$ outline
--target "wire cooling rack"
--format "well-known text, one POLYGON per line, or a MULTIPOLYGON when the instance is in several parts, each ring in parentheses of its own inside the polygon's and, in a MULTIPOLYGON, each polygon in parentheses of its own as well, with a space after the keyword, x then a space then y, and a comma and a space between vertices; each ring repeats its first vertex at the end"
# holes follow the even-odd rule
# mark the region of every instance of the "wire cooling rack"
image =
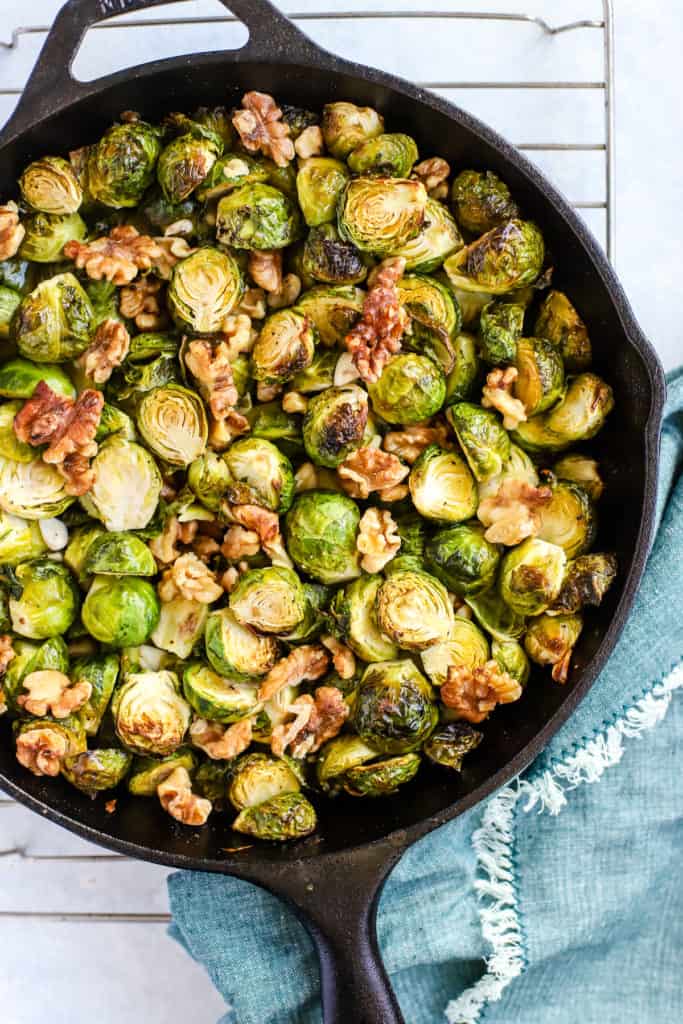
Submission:
MULTIPOLYGON (((504 79, 427 80, 420 83, 481 114, 481 106, 467 100, 476 94, 494 93, 503 116, 503 132, 507 104, 519 103, 520 94, 541 91, 562 106, 559 98, 572 91, 602 97, 599 114, 587 118, 593 132, 599 125, 599 137, 581 141, 543 138, 516 143, 543 167, 548 155, 597 154, 601 166, 589 175, 592 189, 600 182, 599 193, 572 201, 576 209, 583 211, 612 261, 615 254, 615 206, 613 20, 612 0, 602 0, 602 16, 557 23, 532 13, 449 10, 316 10, 286 10, 290 17, 316 39, 315 25, 327 40, 330 27, 350 22, 359 25, 377 21, 472 22, 481 26, 507 23, 511 26, 532 26, 546 41, 572 33, 580 41, 583 33, 599 34, 601 46, 601 73, 597 77, 560 80, 504 79)), ((22 842, 15 837, 30 814, 10 799, 0 799, 0 856, 6 865, 21 862, 38 870, 43 863, 67 865, 125 865, 130 858, 102 851, 95 852, 92 846, 65 834, 53 826, 52 838, 47 841, 41 836, 38 846, 47 843, 46 853, 35 850, 33 840, 22 842), (5 828, 7 820, 18 816, 20 820, 5 828)), ((183 52, 183 41, 188 29, 211 27, 238 21, 229 14, 181 14, 177 4, 168 8, 168 16, 116 18, 94 27, 91 32, 134 33, 153 30, 178 33, 176 52, 183 52)), ((164 924, 171 919, 167 913, 90 909, 76 910, 46 909, 41 911, 0 906, 0 919, 29 918, 38 921, 106 922, 164 924)), ((0 116, 8 116, 22 89, 20 84, 8 83, 5 61, 37 41, 39 45, 50 27, 46 24, 29 24, 15 27, 10 36, 0 40, 0 116)), ((30 52, 28 62, 20 63, 25 82, 33 62, 30 52)), ((367 63, 379 63, 380 52, 374 61, 369 57, 367 63)), ((579 170, 574 180, 583 177, 579 170)), ((75 875, 74 890, 79 886, 75 875)))

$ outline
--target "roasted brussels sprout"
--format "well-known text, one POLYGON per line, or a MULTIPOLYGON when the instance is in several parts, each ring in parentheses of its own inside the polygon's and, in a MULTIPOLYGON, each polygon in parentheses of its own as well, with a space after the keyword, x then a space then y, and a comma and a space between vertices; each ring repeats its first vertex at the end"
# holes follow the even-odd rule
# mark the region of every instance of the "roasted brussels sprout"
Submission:
POLYGON ((305 275, 317 281, 330 284, 349 285, 361 282, 367 275, 367 269, 360 252, 353 244, 340 238, 337 228, 331 222, 311 229, 304 244, 302 260, 302 268, 305 275))
POLYGON ((74 786, 87 794, 93 795, 98 792, 113 789, 123 781, 129 771, 132 761, 132 754, 117 748, 90 749, 79 754, 67 756, 64 760, 61 773, 74 786))
POLYGON ((402 277, 397 286, 401 303, 410 316, 410 328, 406 333, 403 340, 404 347, 429 356, 448 374, 454 367, 456 356, 454 340, 461 324, 460 311, 448 288, 436 279, 420 274, 407 274, 402 277))
POLYGON ((491 589, 475 595, 468 595, 465 600, 478 622, 493 638, 502 642, 517 639, 524 633, 525 625, 525 617, 511 608, 501 597, 497 590, 491 589))
POLYGON ((539 615, 554 603, 560 592, 566 564, 566 555, 562 548, 554 544, 535 538, 529 538, 507 552, 502 561, 499 581, 500 595, 513 611, 521 615, 539 615))
POLYGON ((81 241, 85 238, 87 231, 86 224, 77 213, 56 215, 39 212, 33 214, 22 223, 26 232, 20 248, 20 256, 37 263, 51 263, 59 261, 62 257, 62 251, 65 244, 73 240, 81 241))
POLYGON ((250 807, 255 807, 282 794, 299 792, 300 788, 299 780, 285 760, 260 753, 253 753, 241 757, 234 766, 228 792, 228 798, 237 811, 241 811, 250 807))
POLYGON ((182 767, 192 776, 196 770, 197 758, 195 753, 190 747, 179 747, 177 750, 161 758, 149 756, 135 756, 127 783, 128 791, 135 796, 153 797, 157 795, 157 788, 177 767, 182 767))
POLYGON ((559 595, 553 605, 553 612, 575 613, 588 605, 598 606, 617 575, 617 561, 614 555, 595 553, 582 555, 569 562, 559 595))
POLYGON ((410 659, 381 662, 369 665, 365 670, 359 688, 353 716, 353 724, 360 737, 383 754, 402 754, 418 749, 431 733, 436 725, 438 716, 431 686, 410 659))
POLYGON ((89 194, 103 205, 115 208, 134 207, 140 202, 144 193, 153 182, 155 166, 161 149, 158 129, 139 119, 126 123, 113 125, 98 142, 89 150, 87 162, 87 186, 89 194))
MULTIPOLYGON (((108 530, 119 531, 142 529, 148 525, 156 510, 162 485, 161 475, 153 458, 145 448, 138 444, 115 435, 102 444, 92 464, 95 471, 95 481, 90 491, 81 497, 81 503, 89 514, 102 521, 108 530)), ((58 515, 64 506, 52 513, 58 515)), ((0 469, 0 490, 2 473, 0 469)))
POLYGON ((42 380, 58 395, 68 397, 75 397, 75 389, 70 379, 60 366, 42 363, 38 365, 26 359, 16 358, 7 362, 0 367, 0 396, 12 399, 26 399, 31 397, 38 383, 42 380))
POLYGON ((519 338, 517 342, 516 365, 518 376, 514 383, 513 394, 524 404, 527 416, 532 417, 549 409, 559 400, 563 393, 564 381, 564 365, 558 351, 551 343, 539 338, 519 338))
POLYGON ((14 567, 22 563, 38 557, 47 551, 47 546, 41 532, 38 522, 32 521, 4 512, 0 512, 0 565, 14 567))
POLYGON ((454 619, 452 606, 445 588, 436 578, 423 571, 404 570, 392 573, 378 589, 376 600, 377 621, 381 632, 395 641, 402 649, 420 651, 432 645, 446 640, 450 633, 454 619))
POLYGON ((526 686, 530 673, 530 667, 528 659, 523 647, 516 640, 498 640, 494 639, 491 646, 491 655, 502 671, 506 672, 522 686, 526 686))
POLYGON ((416 753, 406 753, 389 759, 352 767, 346 773, 344 779, 344 788, 350 795, 358 797, 379 797, 392 795, 400 786, 414 778, 421 764, 421 758, 416 753))
POLYGON ((212 511, 218 511, 230 483, 230 475, 225 459, 208 449, 188 466, 188 485, 197 498, 204 506, 212 511))
POLYGON ((43 639, 59 636, 69 628, 77 616, 80 598, 77 586, 67 567, 48 558, 38 558, 18 566, 13 574, 17 584, 16 595, 10 592, 9 611, 13 630, 21 636, 36 639, 43 639))
POLYGON ((196 393, 178 385, 171 384, 146 393, 137 410, 137 425, 142 437, 150 449, 168 464, 185 467, 202 455, 206 447, 208 432, 207 418, 203 403, 196 393))
POLYGON ((191 714, 190 707, 180 695, 177 676, 173 672, 162 670, 141 672, 128 675, 114 693, 111 706, 116 732, 122 744, 131 752, 146 755, 165 756, 175 751, 182 743, 189 725, 191 714))
POLYGON ((342 734, 325 744, 320 753, 316 766, 316 775, 318 783, 324 791, 334 795, 341 787, 346 772, 367 762, 377 757, 379 752, 355 734, 342 734))
POLYGON ((284 453, 293 454, 300 454, 303 449, 300 417, 285 412, 279 401, 273 401, 255 406, 245 414, 250 427, 250 436, 275 441, 284 453))
POLYGON ((118 648, 133 646, 145 643, 157 624, 159 617, 159 604, 154 586, 145 580, 135 577, 103 577, 96 577, 90 587, 82 608, 83 625, 91 635, 102 643, 118 648))
POLYGON ((306 607, 306 599, 301 582, 293 570, 283 567, 272 566, 267 568, 250 570, 242 575, 230 595, 229 606, 239 624, 250 626, 262 633, 275 634, 287 633, 295 628, 304 618, 306 607))
POLYGON ((382 116, 371 107, 359 107, 352 103, 342 101, 324 105, 321 126, 327 150, 335 157, 343 160, 355 149, 366 141, 382 134, 384 125, 382 116))
POLYGON ((229 502, 236 504, 255 504, 282 514, 290 507, 294 494, 294 478, 290 460, 271 442, 261 438, 249 437, 233 443, 223 457, 228 470, 228 482, 225 493, 229 502))
POLYGON ((172 600, 161 602, 158 623, 150 635, 150 639, 156 647, 181 659, 187 659, 203 635, 208 614, 208 605, 176 595, 172 600))
POLYGON ((310 228, 335 221, 338 200, 349 179, 348 170, 342 162, 328 157, 312 157, 305 161, 298 172, 296 182, 298 200, 306 223, 310 228))
POLYGON ((75 499, 66 493, 64 479, 53 466, 43 462, 39 455, 30 462, 20 462, 0 457, 0 510, 30 520, 40 520, 59 516, 75 499))
POLYGON ((21 294, 10 288, 0 284, 0 339, 5 339, 9 337, 13 317, 21 303, 22 299, 21 294))
POLYGON ((527 653, 536 664, 553 666, 552 677, 557 682, 564 683, 567 679, 572 652, 581 632, 583 624, 581 616, 577 614, 567 614, 555 615, 543 614, 531 620, 523 642, 527 653))
POLYGON ((255 379, 268 384, 279 384, 289 380, 297 373, 311 364, 317 339, 317 333, 313 323, 306 313, 296 306, 272 313, 266 320, 260 332, 252 351, 252 366, 255 379))
POLYGON ((318 824, 314 808, 302 794, 298 793, 283 793, 258 805, 243 809, 231 825, 234 830, 259 839, 275 841, 284 841, 301 838, 313 832, 318 824))
POLYGON ((479 324, 480 328, 480 355, 485 362, 495 365, 515 363, 517 355, 517 343, 523 332, 525 309, 520 303, 493 301, 482 308, 479 324))
POLYGON ((347 496, 336 492, 311 490, 301 493, 295 500, 286 518, 286 541, 289 554, 299 568, 316 580, 325 584, 334 584, 353 579, 360 575, 359 556, 356 547, 356 537, 360 515, 357 504, 347 496))
POLYGON ((479 373, 479 363, 475 338, 469 333, 461 332, 455 338, 453 342, 454 359, 453 366, 446 378, 446 406, 469 399, 474 389, 479 373))
POLYGON ((214 333, 220 330, 225 320, 240 300, 243 287, 241 272, 237 263, 228 253, 209 247, 202 247, 175 265, 168 288, 168 303, 172 315, 180 327, 201 334, 214 333))
POLYGON ((334 382, 335 370, 340 356, 338 351, 319 347, 315 353, 311 364, 296 374, 291 381, 292 390, 305 394, 311 394, 322 391, 332 386, 334 382))
POLYGON ((196 771, 192 780, 192 788, 194 793, 203 798, 208 799, 212 802, 214 810, 225 810, 227 799, 227 790, 230 777, 231 761, 216 761, 210 760, 202 763, 196 771))
POLYGON ((76 715, 59 720, 55 720, 44 717, 15 722, 14 726, 17 752, 17 760, 35 774, 39 776, 58 776, 67 756, 74 756, 86 750, 86 739, 80 722, 76 715))
POLYGON ((350 180, 340 198, 338 210, 338 228, 343 239, 350 242, 363 252, 369 252, 379 256, 392 254, 407 242, 418 235, 424 223, 427 200, 427 193, 422 183, 412 179, 373 177, 361 177, 350 180))
POLYGON ((65 642, 60 636, 46 639, 42 644, 37 644, 15 637, 13 641, 14 656, 9 665, 3 680, 3 695, 12 714, 25 714, 17 702, 18 697, 24 692, 23 681, 32 672, 51 669, 66 674, 69 670, 69 657, 65 642))
POLYGON ((547 340, 557 347, 569 372, 584 370, 590 365, 592 356, 591 345, 586 326, 565 294, 552 289, 546 296, 540 308, 534 327, 535 334, 547 340))
POLYGON ((474 235, 480 235, 517 217, 518 209, 511 197, 509 189, 493 172, 487 171, 464 170, 457 175, 453 182, 451 190, 451 200, 456 219, 462 228, 474 235))
POLYGON ((244 153, 226 152, 222 157, 214 162, 208 174, 197 187, 195 194, 200 201, 207 202, 219 199, 236 188, 250 184, 268 182, 270 173, 264 163, 244 153))
POLYGON ((105 531, 103 527, 88 520, 88 522, 72 531, 69 536, 69 542, 64 552, 64 562, 71 570, 80 584, 86 586, 88 582, 88 574, 84 571, 84 567, 89 548, 96 538, 104 535, 105 531))
POLYGON ((600 499, 604 489, 604 483, 600 475, 599 466, 596 460, 582 453, 570 453, 563 456, 554 464, 553 473, 559 480, 568 480, 580 485, 588 494, 591 499, 596 502, 600 499))
POLYGON ((454 220, 444 205, 436 200, 427 198, 422 228, 415 237, 399 245, 390 255, 405 258, 407 270, 423 273, 428 273, 441 266, 444 260, 463 247, 464 243, 454 220))
POLYGON ((35 457, 35 448, 19 440, 14 430, 14 418, 24 405, 21 401, 13 401, 0 405, 0 457, 18 462, 32 462, 35 457))
POLYGON ((23 198, 33 209, 52 215, 65 215, 74 214, 80 208, 83 198, 82 188, 70 163, 65 158, 54 156, 47 156, 30 163, 19 179, 19 184, 23 198))
POLYGON ((87 737, 96 737, 116 684, 119 672, 119 657, 115 654, 103 654, 95 657, 81 658, 74 662, 69 672, 69 676, 74 684, 84 680, 91 684, 91 694, 86 704, 79 711, 87 737))
POLYGON ((534 282, 542 270, 545 252, 543 238, 536 225, 531 221, 512 220, 501 226, 495 228, 449 257, 444 264, 444 269, 453 285, 466 291, 485 292, 495 295, 504 294, 534 282))
POLYGON ((427 569, 435 576, 452 592, 461 596, 478 593, 491 587, 494 581, 500 559, 500 552, 497 546, 485 539, 483 527, 469 523, 439 529, 427 542, 425 556, 427 569))
POLYGON ((45 280, 23 299, 17 310, 13 323, 13 333, 20 355, 39 363, 65 362, 75 358, 88 346, 93 322, 93 310, 87 295, 75 277, 70 273, 63 273, 45 280))
POLYGON ((478 481, 484 481, 501 473, 510 456, 510 439, 495 413, 470 403, 461 402, 448 407, 447 418, 455 433, 472 471, 478 481))
POLYGON ((164 195, 169 202, 177 204, 188 198, 197 187, 206 179, 222 150, 222 140, 211 130, 195 125, 192 131, 183 134, 169 142, 161 152, 157 165, 157 178, 164 195))
POLYGON ((412 353, 405 353, 393 357, 387 364, 378 380, 367 387, 373 408, 378 415, 388 423, 410 425, 429 418, 439 410, 444 403, 446 388, 445 377, 439 366, 427 357, 412 353))
POLYGON ((411 137, 402 133, 391 133, 378 135, 361 143, 347 157, 348 168, 355 174, 374 173, 388 177, 407 178, 419 155, 416 143, 411 137))
POLYGON ((82 568, 85 575, 148 576, 156 575, 157 569, 154 558, 147 544, 132 532, 106 532, 94 538, 88 547, 82 568))
POLYGON ((434 763, 461 772, 464 757, 481 743, 484 735, 467 723, 458 721, 439 726, 426 742, 424 748, 425 755, 434 763))
POLYGON ((353 451, 362 446, 368 421, 368 404, 366 392, 355 384, 342 387, 331 387, 311 399, 303 423, 303 439, 307 454, 318 465, 335 468, 353 451))
POLYGON ((220 675, 198 661, 187 666, 183 674, 183 692, 186 699, 198 715, 209 720, 227 723, 233 723, 258 711, 260 707, 257 697, 257 687, 254 683, 240 682, 220 675))
POLYGON ((362 313, 364 292, 355 286, 315 286, 301 296, 298 301, 297 306, 313 324, 319 333, 321 343, 327 347, 343 345, 345 336, 362 313))
POLYGON ((464 459, 454 451, 447 451, 434 444, 424 450, 412 467, 409 478, 409 487, 414 506, 424 518, 445 522, 459 522, 471 518, 476 512, 478 501, 476 483, 464 459))
POLYGON ((572 444, 592 438, 602 427, 614 404, 612 390, 601 378, 591 373, 584 373, 569 379, 562 397, 558 403, 545 413, 519 424, 512 436, 516 443, 529 452, 560 451, 572 444))
POLYGON ((563 547, 568 559, 574 558, 588 550, 594 542, 597 530, 596 512, 593 503, 585 490, 579 485, 566 481, 557 480, 551 484, 551 501, 539 510, 540 526, 537 536, 541 539, 563 547))
POLYGON ((455 616, 448 638, 429 647, 421 652, 421 659, 424 670, 434 685, 441 686, 446 682, 449 668, 453 666, 466 666, 472 669, 484 665, 489 657, 489 646, 486 637, 476 624, 460 616, 455 616))
POLYGON ((216 672, 237 681, 247 681, 258 677, 268 672, 274 665, 279 655, 279 645, 274 637, 260 635, 247 626, 240 623, 231 608, 222 608, 209 614, 206 624, 205 637, 206 656, 216 672))
POLYGON ((353 581, 335 595, 330 611, 347 644, 355 654, 366 662, 389 661, 399 657, 399 646, 381 632, 377 619, 376 606, 377 593, 383 582, 381 575, 364 575, 353 581))
POLYGON ((220 199, 218 204, 216 231, 219 242, 238 249, 255 250, 270 250, 284 248, 298 239, 301 233, 301 220, 296 206, 282 191, 267 184, 255 183, 240 187, 220 199))

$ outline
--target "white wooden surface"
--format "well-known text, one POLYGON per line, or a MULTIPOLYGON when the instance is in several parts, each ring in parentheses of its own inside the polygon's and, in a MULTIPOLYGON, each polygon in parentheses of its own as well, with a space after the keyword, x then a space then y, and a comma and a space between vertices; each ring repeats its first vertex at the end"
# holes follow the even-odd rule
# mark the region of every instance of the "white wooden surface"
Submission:
MULTIPOLYGON (((194 1024, 213 1024, 225 1007, 204 974, 166 935, 167 902, 164 869, 107 855, 18 806, 0 802, 0 859, 0 1016, 2 1024, 54 1024, 163 1024, 189 1018, 194 1024), (107 915, 108 920, 92 920, 88 915, 107 915)), ((680 362, 683 354, 678 313, 681 237, 679 91, 683 12, 676 0, 644 5, 640 0, 616 0, 617 266, 638 314, 668 368, 680 362)), ((550 38, 533 23, 365 17, 361 19, 307 20, 304 29, 333 51, 422 82, 517 81, 599 82, 603 77, 601 32, 588 28, 550 38)), ((593 88, 555 90, 450 88, 441 90, 522 146, 568 142, 592 146, 603 142, 603 90, 593 88)), ((88 33, 75 67, 84 79, 155 57, 238 43, 240 27, 224 25, 98 30, 88 33)), ((284 11, 458 11, 524 13, 544 16, 553 24, 601 16, 600 0, 437 0, 425 4, 396 0, 282 0, 284 11)), ((575 152, 533 149, 529 154, 575 202, 604 200, 604 154, 597 148, 575 152)), ((15 25, 48 25, 60 0, 0 0, 0 38, 8 39, 15 25)), ((44 35, 22 34, 15 49, 0 53, 0 90, 22 87, 44 35)), ((150 11, 146 17, 223 13, 217 1, 203 0, 150 11)), ((604 211, 591 209, 581 211, 599 238, 604 238, 604 211)), ((0 94, 0 121, 10 113, 15 99, 0 94)))

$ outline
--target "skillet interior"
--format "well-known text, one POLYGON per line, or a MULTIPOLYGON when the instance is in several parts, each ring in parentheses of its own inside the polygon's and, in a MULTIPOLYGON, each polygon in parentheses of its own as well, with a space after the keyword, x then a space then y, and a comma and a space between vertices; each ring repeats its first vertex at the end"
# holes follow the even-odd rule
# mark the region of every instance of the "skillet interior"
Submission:
POLYGON ((246 88, 274 93, 280 101, 320 108, 325 101, 343 98, 380 108, 392 130, 404 130, 415 137, 422 154, 440 153, 456 167, 470 166, 493 169, 507 181, 526 214, 537 220, 558 266, 553 283, 569 292, 586 321, 594 344, 594 367, 614 387, 616 405, 606 427, 591 447, 604 468, 608 487, 601 505, 601 531, 596 548, 616 551, 621 574, 601 608, 589 614, 568 685, 560 687, 537 669, 522 700, 498 711, 485 726, 485 742, 467 758, 462 776, 424 766, 415 782, 403 788, 399 797, 367 802, 345 798, 319 802, 320 828, 315 838, 283 848, 256 846, 235 856, 225 849, 242 844, 219 816, 203 829, 181 829, 152 800, 132 799, 122 792, 115 815, 105 814, 103 798, 92 802, 61 780, 35 778, 16 765, 7 723, 0 722, 0 779, 14 796, 73 830, 132 855, 169 864, 220 871, 246 863, 292 859, 348 849, 398 831, 412 838, 460 812, 517 772, 539 752, 590 685, 618 636, 644 558, 653 505, 653 455, 647 432, 648 419, 661 399, 662 379, 656 358, 642 337, 621 294, 596 265, 597 246, 586 233, 580 239, 543 180, 511 148, 486 140, 469 117, 406 86, 407 96, 389 85, 388 77, 373 72, 371 82, 352 75, 353 66, 338 71, 306 66, 226 61, 218 54, 182 58, 116 77, 113 84, 44 121, 4 148, 0 168, 0 193, 13 194, 20 170, 36 155, 67 150, 94 140, 123 109, 137 109, 151 121, 172 109, 191 110, 200 103, 235 102, 246 88))

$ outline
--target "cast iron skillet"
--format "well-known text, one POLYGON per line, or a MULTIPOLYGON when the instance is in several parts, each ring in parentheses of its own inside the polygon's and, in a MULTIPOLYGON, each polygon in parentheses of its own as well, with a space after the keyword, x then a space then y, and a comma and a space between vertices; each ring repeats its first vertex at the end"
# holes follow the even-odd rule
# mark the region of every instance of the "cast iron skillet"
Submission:
POLYGON ((17 109, 0 138, 0 195, 12 194, 21 169, 39 154, 64 151, 95 139, 123 109, 136 109, 152 120, 172 109, 189 110, 203 103, 235 103, 247 88, 273 93, 281 101, 319 108, 328 100, 346 99, 379 108, 392 130, 403 130, 415 137, 423 155, 442 154, 455 167, 491 168, 505 179, 527 215, 537 220, 557 261, 556 285, 567 290, 587 321, 594 344, 596 369, 613 385, 617 406, 593 447, 605 470, 607 481, 599 545, 618 554, 621 576, 602 607, 591 615, 578 646, 570 682, 561 688, 544 676, 533 677, 524 700, 498 711, 485 728, 485 742, 468 758, 462 776, 428 767, 396 797, 367 802, 343 798, 319 804, 320 829, 314 837, 286 847, 259 845, 235 852, 243 843, 219 817, 202 829, 186 829, 173 823, 153 802, 119 796, 116 814, 106 815, 102 800, 91 801, 60 781, 34 778, 17 766, 7 732, 0 743, 0 784, 17 800, 87 839, 124 854, 175 867, 223 873, 247 879, 290 901, 315 940, 319 953, 325 1024, 397 1024, 403 1019, 379 958, 375 929, 376 906, 383 881, 408 845, 486 797, 528 765, 572 712, 598 675, 620 634, 643 571, 651 537, 656 488, 658 440, 665 389, 662 370, 599 246, 567 203, 532 165, 493 131, 451 104, 388 74, 343 61, 317 47, 266 0, 230 0, 230 9, 245 22, 251 35, 240 51, 207 53, 154 62, 85 85, 74 80, 69 70, 86 28, 104 17, 157 5, 162 0, 71 0, 59 13, 17 109))

